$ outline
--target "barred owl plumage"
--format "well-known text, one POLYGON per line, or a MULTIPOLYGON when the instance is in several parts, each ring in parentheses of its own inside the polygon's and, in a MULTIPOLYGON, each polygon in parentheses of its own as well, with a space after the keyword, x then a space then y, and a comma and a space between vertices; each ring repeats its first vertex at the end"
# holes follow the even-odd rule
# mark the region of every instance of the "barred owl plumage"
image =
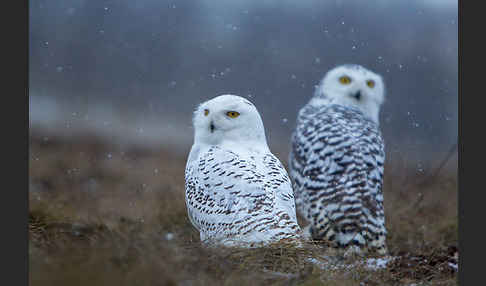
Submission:
POLYGON ((385 154, 384 149, 384 142, 381 136, 378 118, 380 107, 384 100, 384 85, 381 76, 358 65, 343 65, 330 70, 324 77, 311 100, 299 112, 296 126, 291 139, 292 148, 289 157, 289 173, 292 180, 297 210, 310 224, 305 229, 314 240, 326 240, 336 247, 359 253, 368 252, 375 252, 383 255, 387 253, 386 234, 382 189, 385 154))
POLYGON ((216 245, 252 247, 280 241, 298 242, 301 236, 301 230, 297 222, 294 197, 290 179, 282 164, 270 151, 267 145, 263 124, 260 116, 254 105, 244 98, 233 95, 221 95, 201 104, 195 112, 193 120, 195 135, 194 143, 189 155, 185 172, 185 192, 188 215, 193 225, 200 233, 201 241, 207 244, 216 245))

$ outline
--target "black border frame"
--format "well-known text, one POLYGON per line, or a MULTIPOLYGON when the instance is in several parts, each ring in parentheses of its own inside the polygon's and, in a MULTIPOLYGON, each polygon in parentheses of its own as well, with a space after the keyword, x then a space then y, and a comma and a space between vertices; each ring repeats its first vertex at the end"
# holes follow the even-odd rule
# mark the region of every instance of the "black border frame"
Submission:
POLYGON ((28 86, 29 80, 28 76, 29 64, 29 13, 28 0, 8 2, 15 7, 5 7, 4 11, 9 14, 3 24, 5 31, 3 45, 7 50, 4 54, 7 64, 4 68, 5 76, 3 82, 8 87, 3 90, 4 109, 2 113, 3 137, 2 143, 6 145, 2 148, 5 160, 2 160, 3 169, 2 178, 6 179, 7 184, 2 188, 3 204, 0 215, 4 224, 2 228, 2 244, 4 252, 7 256, 3 258, 4 262, 2 284, 29 285, 29 256, 28 223, 29 155, 29 131, 28 86))

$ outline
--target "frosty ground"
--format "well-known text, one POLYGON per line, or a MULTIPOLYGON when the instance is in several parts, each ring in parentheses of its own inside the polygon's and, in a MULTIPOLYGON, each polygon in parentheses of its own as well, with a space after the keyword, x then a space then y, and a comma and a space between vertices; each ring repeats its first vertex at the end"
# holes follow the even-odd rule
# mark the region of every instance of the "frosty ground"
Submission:
MULTIPOLYGON (((249 250, 237 249, 207 249, 200 245, 199 236, 188 220, 184 199, 184 168, 187 154, 162 148, 149 149, 117 144, 91 134, 73 136, 69 139, 45 135, 42 131, 30 129, 29 148, 29 285, 442 285, 456 285, 458 252, 457 247, 457 177, 455 172, 442 171, 431 180, 419 179, 415 170, 403 166, 397 161, 385 165, 385 181, 384 188, 386 223, 389 233, 387 241, 392 259, 387 262, 376 258, 367 259, 351 258, 339 260, 341 267, 336 266, 332 252, 319 243, 311 243, 300 249, 278 244, 267 248, 249 250)), ((279 156, 283 163, 286 157, 279 156)))

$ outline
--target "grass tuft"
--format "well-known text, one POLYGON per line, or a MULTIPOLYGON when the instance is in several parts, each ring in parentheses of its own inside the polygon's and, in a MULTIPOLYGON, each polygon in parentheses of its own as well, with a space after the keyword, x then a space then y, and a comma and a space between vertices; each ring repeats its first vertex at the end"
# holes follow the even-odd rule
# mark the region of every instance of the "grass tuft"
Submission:
POLYGON ((29 276, 31 285, 341 285, 457 285, 457 272, 450 264, 457 264, 458 253, 457 202, 457 175, 443 172, 424 185, 421 180, 414 181, 412 172, 387 162, 384 187, 386 223, 389 232, 387 243, 391 255, 397 257, 386 268, 374 271, 355 263, 364 260, 358 257, 339 258, 353 267, 343 268, 323 267, 315 262, 330 257, 340 257, 334 251, 319 243, 305 243, 300 247, 291 244, 279 243, 260 248, 250 249, 215 247, 207 248, 200 245, 199 236, 188 220, 184 198, 184 170, 186 158, 166 150, 139 150, 122 147, 91 137, 75 138, 69 141, 51 137, 47 141, 33 132, 30 139, 29 187, 29 276))

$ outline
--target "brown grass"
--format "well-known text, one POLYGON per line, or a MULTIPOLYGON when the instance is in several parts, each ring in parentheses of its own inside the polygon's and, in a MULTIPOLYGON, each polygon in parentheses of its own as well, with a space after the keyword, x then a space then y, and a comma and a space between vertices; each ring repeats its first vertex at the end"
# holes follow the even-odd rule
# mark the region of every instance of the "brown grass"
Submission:
POLYGON ((89 136, 67 140, 39 136, 32 133, 30 140, 29 176, 30 180, 29 199, 30 216, 29 229, 30 242, 29 253, 30 285, 406 285, 413 283, 428 285, 456 285, 457 273, 447 265, 457 255, 457 179, 455 174, 442 173, 436 180, 425 185, 414 182, 413 170, 387 163, 384 187, 389 249, 392 255, 399 257, 385 269, 374 272, 358 266, 350 270, 321 269, 306 259, 329 253, 323 246, 309 243, 303 249, 281 244, 253 250, 210 248, 201 247, 199 236, 188 220, 184 199, 184 169, 186 156, 165 150, 143 150, 111 144, 89 136))

